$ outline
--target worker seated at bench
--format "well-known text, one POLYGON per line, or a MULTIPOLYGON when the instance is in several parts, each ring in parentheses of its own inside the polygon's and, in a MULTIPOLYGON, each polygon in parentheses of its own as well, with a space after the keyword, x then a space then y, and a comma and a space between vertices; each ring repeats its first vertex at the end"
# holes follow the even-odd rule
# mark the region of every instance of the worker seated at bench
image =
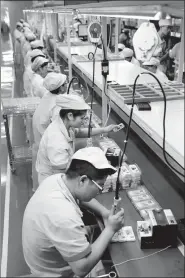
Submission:
POLYGON ((95 199, 96 195, 102 190, 107 176, 116 172, 115 168, 109 164, 102 150, 96 147, 87 147, 77 151, 72 157, 70 164, 65 174, 55 174, 45 179, 41 184, 28 203, 24 213, 22 232, 22 241, 24 257, 32 273, 38 276, 59 277, 74 277, 73 275, 84 277, 91 271, 100 260, 113 236, 124 224, 124 212, 122 208, 117 214, 113 215, 114 207, 109 211, 95 199), (89 242, 89 236, 82 220, 82 214, 80 206, 82 206, 102 217, 105 221, 105 228, 97 239, 93 243, 89 242))

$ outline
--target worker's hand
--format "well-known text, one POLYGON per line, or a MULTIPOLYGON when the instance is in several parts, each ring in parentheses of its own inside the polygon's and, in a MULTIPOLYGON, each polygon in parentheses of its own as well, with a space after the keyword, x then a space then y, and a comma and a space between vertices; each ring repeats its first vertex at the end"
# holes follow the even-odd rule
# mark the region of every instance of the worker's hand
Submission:
POLYGON ((122 228, 124 224, 124 209, 122 208, 121 207, 120 211, 115 214, 114 213, 114 207, 113 205, 109 215, 107 222, 105 226, 110 229, 115 233, 116 232, 122 228))
POLYGON ((104 133, 113 132, 111 131, 116 132, 120 130, 120 129, 124 128, 124 125, 123 124, 115 125, 111 124, 111 125, 105 127, 104 129, 104 133))

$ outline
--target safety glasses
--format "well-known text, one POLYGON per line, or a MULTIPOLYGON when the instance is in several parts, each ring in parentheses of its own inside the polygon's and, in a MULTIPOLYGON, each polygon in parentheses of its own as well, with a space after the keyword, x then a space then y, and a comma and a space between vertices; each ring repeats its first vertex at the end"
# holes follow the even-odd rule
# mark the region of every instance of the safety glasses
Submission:
POLYGON ((103 187, 101 186, 93 180, 91 179, 92 182, 97 186, 100 191, 103 191, 103 187))

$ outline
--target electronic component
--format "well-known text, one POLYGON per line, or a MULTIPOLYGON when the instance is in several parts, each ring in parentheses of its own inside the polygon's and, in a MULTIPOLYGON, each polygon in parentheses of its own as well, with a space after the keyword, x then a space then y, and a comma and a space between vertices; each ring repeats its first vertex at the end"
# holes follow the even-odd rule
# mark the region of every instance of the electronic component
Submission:
POLYGON ((148 210, 148 215, 149 217, 147 221, 137 221, 137 232, 140 243, 141 249, 158 248, 164 248, 170 245, 170 246, 175 247, 177 246, 177 223, 171 210, 169 209, 166 209, 158 211, 152 210, 148 210))
POLYGON ((113 129, 113 132, 117 132, 124 128, 125 127, 123 123, 121 123, 113 129))
POLYGON ((151 111, 151 107, 149 103, 145 102, 141 102, 136 104, 139 111, 151 111))
POLYGON ((125 226, 123 227, 122 227, 119 231, 115 233, 111 241, 112 242, 121 242, 134 241, 136 240, 133 230, 131 226, 125 226))

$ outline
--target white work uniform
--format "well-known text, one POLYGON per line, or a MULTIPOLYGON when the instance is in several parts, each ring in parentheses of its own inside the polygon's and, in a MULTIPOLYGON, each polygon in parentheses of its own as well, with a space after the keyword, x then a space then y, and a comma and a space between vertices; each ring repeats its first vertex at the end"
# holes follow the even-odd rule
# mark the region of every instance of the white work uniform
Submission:
POLYGON ((132 58, 131 63, 140 67, 140 64, 138 60, 133 57, 132 58))
MULTIPOLYGON (((152 56, 153 57, 154 57, 160 60, 161 59, 163 55, 165 55, 166 46, 166 42, 163 38, 162 40, 159 36, 159 41, 160 39, 159 43, 156 48, 152 56)), ((163 61, 161 64, 161 68, 163 72, 166 72, 166 61, 163 61)))
POLYGON ((58 111, 58 115, 61 108, 58 106, 56 106, 56 99, 57 95, 49 92, 48 93, 44 95, 36 109, 33 116, 33 126, 34 140, 37 145, 39 145, 42 136, 49 125, 55 118, 57 113, 56 110, 58 111))
POLYGON ((48 91, 43 85, 43 79, 44 81, 43 77, 38 74, 34 72, 32 80, 32 90, 33 96, 42 98, 48 91))
POLYGON ((27 97, 31 97, 33 96, 32 89, 32 81, 34 73, 31 68, 31 65, 28 65, 25 69, 24 73, 23 74, 23 85, 25 93, 27 97))
POLYGON ((34 192, 37 189, 38 185, 38 177, 35 166, 38 151, 41 138, 47 128, 51 122, 52 121, 59 115, 59 112, 61 108, 58 106, 56 106, 56 97, 58 96, 49 92, 41 99, 41 101, 35 111, 32 120, 32 125, 34 138, 34 142, 32 146, 32 174, 33 188, 34 192))
POLYGON ((23 33, 16 29, 15 29, 13 34, 14 40, 14 55, 15 65, 20 66, 21 64, 21 37, 25 36, 23 34, 23 33))
POLYGON ((29 65, 31 64, 31 57, 32 49, 28 50, 28 51, 25 56, 24 60, 24 64, 25 68, 29 65))
POLYGON ((25 260, 31 271, 35 276, 52 277, 73 277, 73 273, 68 263, 69 262, 77 261, 85 257, 91 253, 91 246, 87 239, 88 235, 82 220, 83 215, 76 200, 75 200, 62 178, 62 174, 57 174, 49 177, 43 181, 28 203, 24 213, 22 231, 22 243, 24 256, 25 260))
POLYGON ((38 174, 38 179, 39 185, 47 177, 52 175, 56 173, 60 173, 65 171, 75 150, 75 143, 74 145, 75 136, 79 129, 70 128, 69 133, 66 128, 61 118, 58 116, 48 127, 44 133, 40 142, 39 148, 37 156, 36 167, 38 174))
POLYGON ((22 53, 24 60, 25 58, 25 57, 28 51, 31 50, 30 42, 29 41, 25 41, 25 42, 22 48, 22 53))

